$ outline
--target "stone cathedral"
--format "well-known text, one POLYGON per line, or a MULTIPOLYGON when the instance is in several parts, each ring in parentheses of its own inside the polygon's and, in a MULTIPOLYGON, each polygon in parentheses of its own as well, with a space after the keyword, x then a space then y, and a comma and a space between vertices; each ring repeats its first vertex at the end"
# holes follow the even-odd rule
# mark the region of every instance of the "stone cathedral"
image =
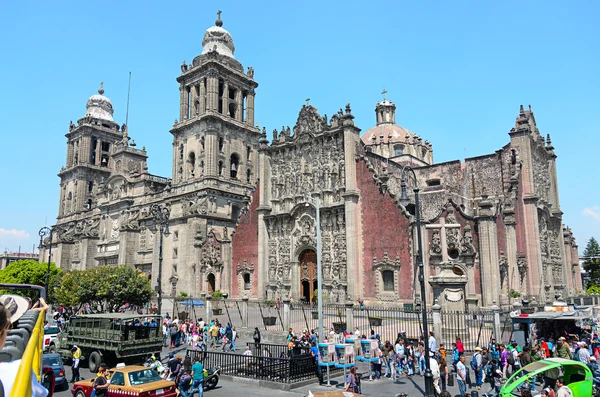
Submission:
POLYGON ((137 147, 125 124, 120 125, 113 119, 113 108, 102 87, 87 102, 85 115, 68 128, 66 165, 60 170, 60 195, 58 216, 53 235, 53 260, 65 270, 124 264, 143 270, 156 286, 159 269, 159 236, 154 232, 150 207, 155 203, 170 209, 169 234, 164 236, 161 287, 165 297, 185 292, 196 298, 219 289, 233 297, 268 299, 283 297, 312 301, 317 285, 317 248, 320 243, 324 294, 330 302, 365 300, 397 304, 418 302, 415 205, 400 205, 402 167, 409 165, 416 171, 417 181, 407 179, 409 194, 416 183, 420 188, 424 269, 429 303, 436 299, 445 308, 489 307, 495 304, 510 304, 515 291, 541 303, 582 291, 576 244, 571 230, 562 223, 556 169, 556 155, 549 136, 544 139, 537 127, 531 108, 520 108, 506 144, 492 154, 443 163, 434 163, 432 143, 396 124, 396 105, 385 97, 375 107, 375 126, 361 134, 349 104, 327 116, 308 103, 301 108, 293 127, 283 127, 269 135, 254 122, 256 83, 252 67, 244 68, 234 56, 234 43, 220 18, 204 34, 201 53, 189 64, 183 62, 179 78, 180 112, 172 127, 172 177, 162 177, 148 173, 146 149, 137 147))

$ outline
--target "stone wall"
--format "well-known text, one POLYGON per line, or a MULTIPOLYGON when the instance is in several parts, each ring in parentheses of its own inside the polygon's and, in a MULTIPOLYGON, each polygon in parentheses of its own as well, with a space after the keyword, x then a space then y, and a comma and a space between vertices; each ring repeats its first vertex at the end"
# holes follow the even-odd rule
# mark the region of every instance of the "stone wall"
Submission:
POLYGON ((361 195, 362 237, 363 250, 364 296, 369 298, 377 296, 377 277, 382 277, 378 272, 373 272, 373 265, 383 260, 386 252, 390 262, 394 262, 398 259, 400 265, 399 276, 396 281, 400 299, 412 302, 413 294, 413 268, 410 254, 411 228, 409 224, 409 220, 388 194, 381 194, 378 185, 374 182, 373 173, 369 170, 365 160, 360 160, 357 165, 357 175, 358 185, 361 195))
POLYGON ((250 292, 253 297, 258 296, 258 238, 258 210, 260 190, 258 186, 253 193, 248 211, 240 216, 238 225, 232 237, 232 283, 231 287, 232 295, 236 297, 245 295, 250 292), (244 291, 243 277, 242 273, 248 271, 251 275, 251 282, 252 286, 250 291, 244 291))

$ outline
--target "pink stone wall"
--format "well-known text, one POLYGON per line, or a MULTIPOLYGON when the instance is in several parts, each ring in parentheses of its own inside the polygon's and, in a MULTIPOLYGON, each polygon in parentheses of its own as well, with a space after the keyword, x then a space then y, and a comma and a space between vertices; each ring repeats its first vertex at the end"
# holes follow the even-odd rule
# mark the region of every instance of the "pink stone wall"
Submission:
POLYGON ((253 297, 257 297, 258 275, 258 214, 257 210, 259 203, 259 188, 258 185, 252 196, 250 206, 247 212, 240 217, 238 225, 232 237, 232 287, 231 285, 232 296, 239 297, 241 293, 245 291, 239 291, 239 275, 237 274, 238 266, 243 264, 245 259, 248 265, 253 265, 254 270, 251 276, 251 282, 252 286, 251 293, 253 297))
POLYGON ((363 242, 364 284, 365 297, 374 298, 376 291, 376 278, 372 268, 374 255, 379 261, 386 251, 390 259, 394 260, 399 255, 401 265, 398 289, 402 299, 411 300, 413 295, 412 283, 413 279, 413 268, 410 256, 410 231, 408 219, 404 216, 391 197, 387 194, 380 194, 378 186, 373 179, 373 173, 369 171, 365 160, 360 160, 357 164, 357 179, 361 197, 361 209, 363 242))

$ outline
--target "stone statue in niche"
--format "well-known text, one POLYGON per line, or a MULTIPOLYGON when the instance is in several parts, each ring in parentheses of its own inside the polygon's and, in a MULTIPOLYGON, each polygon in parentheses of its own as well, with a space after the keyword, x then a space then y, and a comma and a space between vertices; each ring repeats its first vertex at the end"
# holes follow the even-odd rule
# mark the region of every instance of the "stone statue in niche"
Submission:
POLYGON ((430 249, 430 256, 440 256, 442 253, 442 246, 441 242, 440 231, 437 229, 435 229, 432 234, 432 237, 430 249))
POLYGON ((453 208, 449 208, 448 213, 446 216, 446 223, 451 224, 457 224, 458 222, 456 217, 454 213, 454 209, 453 208))
POLYGON ((471 229, 470 225, 466 224, 464 231, 465 232, 460 245, 460 253, 463 255, 473 255, 475 252, 475 248, 473 244, 471 229))
POLYGON ((508 264, 508 260, 504 253, 502 251, 500 254, 499 263, 499 267, 501 283, 501 288, 505 290, 507 286, 505 284, 508 280, 508 271, 509 267, 508 264))

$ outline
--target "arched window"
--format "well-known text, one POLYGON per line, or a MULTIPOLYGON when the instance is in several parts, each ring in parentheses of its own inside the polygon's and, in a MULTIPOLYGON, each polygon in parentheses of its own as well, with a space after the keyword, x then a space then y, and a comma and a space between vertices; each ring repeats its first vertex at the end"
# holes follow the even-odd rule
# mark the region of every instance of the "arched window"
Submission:
POLYGON ((238 170, 239 166, 239 156, 235 153, 231 155, 230 162, 230 176, 232 179, 236 179, 237 177, 238 170))
POLYGON ((195 175, 195 171, 196 159, 195 154, 194 152, 190 152, 188 155, 189 177, 194 177, 195 175))
POLYGON ((404 150, 404 146, 402 145, 398 145, 394 146, 394 156, 398 156, 403 155, 404 150))
POLYGON ((222 176, 223 166, 223 162, 221 161, 219 161, 218 166, 218 175, 221 176, 222 176))
POLYGON ((219 152, 222 152, 223 150, 224 145, 224 141, 222 137, 220 137, 218 141, 218 148, 219 152))
POLYGON ((381 274, 383 281, 383 290, 386 291, 391 291, 393 292, 395 290, 394 285, 394 272, 390 270, 385 270, 381 272, 381 274))
POLYGON ((249 273, 244 273, 243 277, 244 285, 244 290, 251 290, 251 277, 249 273))

